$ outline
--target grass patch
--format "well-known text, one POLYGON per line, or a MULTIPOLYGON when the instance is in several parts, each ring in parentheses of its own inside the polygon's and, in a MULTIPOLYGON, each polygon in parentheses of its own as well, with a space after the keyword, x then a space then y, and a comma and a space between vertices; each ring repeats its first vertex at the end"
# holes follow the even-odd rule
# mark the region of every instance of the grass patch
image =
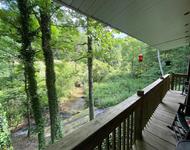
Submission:
POLYGON ((147 85, 149 84, 146 79, 142 78, 135 78, 130 75, 130 74, 124 72, 118 71, 120 72, 114 72, 110 74, 104 79, 100 82, 102 83, 94 83, 94 94, 95 106, 99 108, 103 108, 112 106, 117 104, 126 99, 135 93, 136 93, 136 91, 143 88, 147 85))

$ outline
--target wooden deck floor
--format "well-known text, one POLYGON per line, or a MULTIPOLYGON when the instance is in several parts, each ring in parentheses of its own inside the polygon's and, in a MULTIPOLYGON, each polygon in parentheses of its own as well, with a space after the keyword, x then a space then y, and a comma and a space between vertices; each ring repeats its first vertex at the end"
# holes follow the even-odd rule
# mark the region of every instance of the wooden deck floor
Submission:
POLYGON ((175 136, 174 133, 167 128, 167 125, 171 125, 172 122, 174 118, 176 112, 179 106, 179 102, 183 103, 185 99, 185 96, 181 95, 181 93, 177 91, 168 91, 168 92, 164 98, 163 103, 158 106, 158 107, 151 118, 143 132, 143 137, 142 141, 138 141, 134 146, 133 149, 136 150, 175 150, 176 142, 175 136))

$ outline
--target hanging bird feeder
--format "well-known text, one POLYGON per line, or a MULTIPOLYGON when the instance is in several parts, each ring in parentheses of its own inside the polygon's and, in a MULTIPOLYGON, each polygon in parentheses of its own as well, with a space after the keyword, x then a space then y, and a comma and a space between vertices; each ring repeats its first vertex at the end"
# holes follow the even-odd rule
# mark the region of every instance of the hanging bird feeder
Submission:
POLYGON ((166 66, 170 66, 171 65, 171 61, 170 60, 166 60, 165 63, 166 66))
POLYGON ((143 60, 143 55, 141 54, 139 54, 138 59, 139 62, 142 62, 143 60))

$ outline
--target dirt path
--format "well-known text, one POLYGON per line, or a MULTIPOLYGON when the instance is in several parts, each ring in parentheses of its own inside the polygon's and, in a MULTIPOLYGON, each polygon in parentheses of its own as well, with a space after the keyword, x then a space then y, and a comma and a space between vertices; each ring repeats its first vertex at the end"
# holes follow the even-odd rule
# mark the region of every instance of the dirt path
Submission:
POLYGON ((62 102, 60 105, 60 112, 66 112, 79 111, 83 110, 85 107, 86 102, 85 101, 84 96, 85 98, 84 93, 84 88, 82 87, 77 87, 79 88, 74 88, 71 92, 71 96, 65 101, 67 102, 62 102))
MULTIPOLYGON (((71 93, 71 95, 67 101, 66 99, 66 102, 60 104, 60 109, 61 123, 64 128, 64 135, 66 135, 72 132, 78 128, 82 126, 89 121, 89 114, 87 106, 86 108, 86 103, 84 94, 84 90, 83 87, 79 87, 81 88, 75 88, 71 93)), ((37 149, 37 139, 36 135, 32 135, 30 139, 26 138, 27 132, 27 127, 23 127, 23 128, 19 130, 12 134, 12 138, 13 146, 15 150, 33 150, 37 149)), ((45 128, 45 134, 47 143, 49 143, 50 137, 50 127, 48 124, 45 128)), ((95 113, 96 117, 101 114, 108 110, 109 109, 95 109, 95 113)))

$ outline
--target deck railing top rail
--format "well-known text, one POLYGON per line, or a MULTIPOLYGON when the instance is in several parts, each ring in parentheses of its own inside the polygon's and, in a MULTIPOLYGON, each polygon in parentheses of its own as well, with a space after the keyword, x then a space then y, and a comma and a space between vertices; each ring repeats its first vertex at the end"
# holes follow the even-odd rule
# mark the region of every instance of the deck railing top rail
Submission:
POLYGON ((77 149, 81 150, 90 149, 127 149, 127 150, 131 148, 136 139, 141 138, 141 134, 143 129, 156 108, 169 89, 170 85, 170 75, 165 75, 165 76, 157 80, 148 86, 144 88, 141 97, 135 94, 116 106, 92 121, 86 124, 72 133, 64 137, 63 139, 47 148, 49 150, 60 150, 65 149, 63 150, 77 149))

